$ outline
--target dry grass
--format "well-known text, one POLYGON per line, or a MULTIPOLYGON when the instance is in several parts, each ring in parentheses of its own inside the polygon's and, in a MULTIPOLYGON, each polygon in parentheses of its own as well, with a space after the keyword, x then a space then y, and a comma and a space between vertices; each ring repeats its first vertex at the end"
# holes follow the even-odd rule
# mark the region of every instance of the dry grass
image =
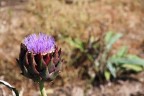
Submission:
MULTIPOLYGON (((0 65, 0 78, 8 81, 20 89, 24 86, 29 88, 24 90, 24 94, 28 93, 33 95, 33 90, 38 90, 36 85, 30 81, 29 81, 20 75, 20 71, 17 66, 15 60, 18 56, 19 52, 19 46, 25 36, 32 33, 44 32, 48 34, 52 34, 55 37, 58 44, 62 48, 64 56, 63 57, 67 62, 62 66, 64 67, 61 73, 61 79, 54 85, 64 85, 69 83, 67 82, 74 82, 78 79, 78 74, 76 69, 69 65, 70 60, 72 60, 71 56, 73 48, 67 43, 65 41, 65 37, 79 38, 83 40, 87 40, 89 32, 90 32, 97 38, 101 33, 109 31, 120 32, 124 34, 124 37, 119 41, 115 47, 116 50, 120 45, 127 45, 131 48, 130 53, 140 54, 141 50, 139 46, 143 40, 144 32, 144 17, 142 3, 139 3, 140 0, 100 0, 71 0, 74 2, 70 4, 66 4, 64 0, 29 0, 28 2, 22 3, 21 2, 8 6, 0 7, 0 65), (34 86, 34 89, 32 90, 30 86, 34 86), (24 85, 28 83, 28 86, 24 85)), ((50 83, 50 86, 53 86, 54 83, 50 83)), ((23 96, 28 96, 27 94, 23 96)))

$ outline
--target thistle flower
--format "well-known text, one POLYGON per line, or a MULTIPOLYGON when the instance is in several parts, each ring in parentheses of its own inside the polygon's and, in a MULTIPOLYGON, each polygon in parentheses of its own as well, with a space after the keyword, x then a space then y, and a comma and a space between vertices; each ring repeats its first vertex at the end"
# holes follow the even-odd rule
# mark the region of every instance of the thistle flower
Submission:
POLYGON ((19 55, 19 59, 17 59, 18 64, 22 72, 21 74, 33 80, 38 82, 43 81, 50 81, 54 79, 58 74, 60 69, 61 61, 60 54, 61 56, 61 49, 57 49, 59 48, 55 45, 55 41, 54 38, 45 34, 41 33, 37 34, 39 35, 34 34, 30 35, 29 36, 25 38, 23 43, 21 43, 20 53, 19 55))

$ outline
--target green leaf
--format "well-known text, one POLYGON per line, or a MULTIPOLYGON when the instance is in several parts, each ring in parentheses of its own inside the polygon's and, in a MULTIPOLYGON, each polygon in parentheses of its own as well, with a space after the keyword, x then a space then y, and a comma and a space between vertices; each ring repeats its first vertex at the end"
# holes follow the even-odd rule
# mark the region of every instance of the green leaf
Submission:
POLYGON ((116 55, 118 57, 123 57, 127 54, 128 48, 126 46, 122 46, 124 47, 121 47, 118 51, 116 55))
POLYGON ((69 38, 65 40, 72 46, 81 50, 82 51, 84 51, 84 47, 83 42, 79 39, 75 39, 69 38))
POLYGON ((83 44, 83 43, 80 39, 76 38, 74 40, 77 44, 82 46, 83 44))
POLYGON ((107 43, 108 43, 112 37, 114 33, 110 31, 111 32, 107 32, 104 39, 106 44, 107 43))
POLYGON ((93 56, 91 54, 87 53, 88 60, 89 59, 92 63, 94 61, 93 56))
POLYGON ((105 71, 104 74, 105 77, 107 81, 109 81, 111 77, 111 75, 109 71, 105 71))
POLYGON ((132 70, 138 72, 142 71, 143 70, 142 66, 130 64, 125 64, 121 67, 127 68, 125 69, 132 70))
POLYGON ((114 78, 115 76, 116 78, 116 70, 114 66, 113 66, 111 62, 107 62, 107 67, 114 78))
POLYGON ((141 58, 137 56, 132 54, 129 54, 125 57, 133 59, 141 59, 141 58))
POLYGON ((144 60, 139 58, 134 58, 136 59, 132 58, 112 58, 109 60, 113 63, 118 64, 131 64, 144 66, 144 60))
POLYGON ((122 34, 118 33, 116 33, 108 32, 106 35, 105 39, 106 43, 105 41, 106 45, 106 49, 109 50, 110 50, 113 44, 121 37, 122 37, 122 34))

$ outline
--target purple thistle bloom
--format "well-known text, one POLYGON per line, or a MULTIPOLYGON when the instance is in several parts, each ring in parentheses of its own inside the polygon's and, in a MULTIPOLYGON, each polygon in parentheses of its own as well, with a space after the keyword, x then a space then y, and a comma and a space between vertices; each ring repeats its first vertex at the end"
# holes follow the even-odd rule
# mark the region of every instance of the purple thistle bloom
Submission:
POLYGON ((60 70, 61 64, 61 49, 60 49, 55 45, 55 41, 53 37, 47 35, 42 33, 37 34, 39 35, 34 34, 30 35, 24 39, 24 42, 22 43, 21 44, 19 58, 18 57, 17 62, 22 72, 21 74, 37 82, 46 81, 50 81, 54 79, 58 74, 60 70))
POLYGON ((39 33, 38 35, 34 34, 30 35, 24 39, 24 44, 27 48, 29 52, 31 52, 35 54, 39 54, 39 53, 43 54, 47 54, 48 53, 54 52, 55 48, 55 41, 53 37, 49 36, 45 35, 47 34, 39 33))

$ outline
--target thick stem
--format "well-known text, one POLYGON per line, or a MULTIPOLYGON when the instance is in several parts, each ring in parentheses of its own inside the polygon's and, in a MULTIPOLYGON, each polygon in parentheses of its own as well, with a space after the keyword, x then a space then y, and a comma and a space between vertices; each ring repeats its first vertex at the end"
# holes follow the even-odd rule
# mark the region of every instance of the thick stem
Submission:
POLYGON ((41 96, 47 96, 44 86, 44 82, 42 81, 39 82, 40 93, 41 91, 41 96))

